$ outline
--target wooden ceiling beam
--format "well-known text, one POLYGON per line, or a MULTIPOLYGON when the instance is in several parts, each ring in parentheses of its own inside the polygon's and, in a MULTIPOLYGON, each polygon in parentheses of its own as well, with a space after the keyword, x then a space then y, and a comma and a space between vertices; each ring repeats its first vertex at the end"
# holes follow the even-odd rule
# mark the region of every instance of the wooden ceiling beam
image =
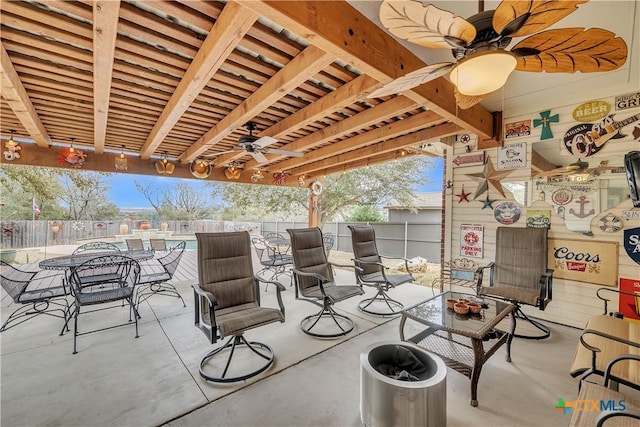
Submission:
POLYGON ((427 111, 415 115, 403 120, 399 120, 382 127, 379 127, 344 140, 319 148, 308 153, 302 158, 292 158, 273 166, 279 170, 291 172, 289 169, 294 168, 301 168, 308 172, 312 170, 308 164, 314 164, 319 161, 354 150, 362 148, 370 144, 404 135, 442 123, 444 119, 436 113, 431 111, 427 111))
POLYGON ((93 8, 93 85, 94 107, 94 151, 98 154, 102 154, 104 150, 107 126, 112 75, 120 5, 120 0, 99 0, 94 3, 93 8))
POLYGON ((179 159, 181 163, 190 162, 258 114, 266 108, 314 75, 319 71, 335 60, 335 56, 310 45, 277 73, 214 127, 194 143, 179 159))
MULTIPOLYGON (((381 121, 394 116, 399 116, 405 112, 418 108, 417 104, 413 101, 407 98, 401 97, 396 97, 375 107, 366 110, 358 114, 338 122, 336 124, 326 127, 286 145, 279 147, 281 149, 295 151, 303 151, 312 149, 322 144, 371 126, 381 121)), ((283 162, 286 165, 297 166, 303 163, 307 163, 306 159, 303 157, 287 160, 283 162)), ((261 165, 284 158, 285 156, 274 154, 266 154, 268 161, 261 165)), ((254 161, 250 161, 244 165, 248 169, 262 166, 254 161)), ((279 163, 276 167, 280 167, 279 163)))
POLYGON ((41 147, 48 147, 52 140, 34 107, 29 96, 20 79, 3 44, 0 44, 0 81, 2 88, 2 96, 15 114, 36 144, 41 147))
POLYGON ((347 164, 381 154, 392 152, 396 152, 406 147, 431 141, 457 133, 460 129, 457 125, 448 122, 405 135, 389 139, 365 146, 361 148, 308 164, 300 168, 287 171, 293 175, 315 175, 335 166, 343 164, 347 164))
MULTIPOLYGON (((404 158, 415 155, 410 153, 402 157, 397 151, 392 151, 381 154, 357 160, 339 165, 335 165, 319 171, 316 171, 313 176, 305 177, 305 181, 309 182, 326 176, 338 173, 343 173, 352 169, 363 168, 374 165, 404 158)), ((297 179, 290 179, 289 181, 297 182, 297 179)))
MULTIPOLYGON (((365 73, 385 84, 410 72, 425 66, 424 62, 345 1, 334 1, 329 4, 325 1, 302 1, 251 0, 242 3, 264 17, 298 35, 310 43, 330 52, 334 52, 338 58, 352 64, 365 73)), ((465 129, 478 135, 480 139, 492 139, 494 135, 492 114, 479 105, 463 110, 457 108, 454 93, 454 86, 443 77, 402 93, 406 96, 434 111, 450 121, 457 121, 465 129)))
POLYGON ((208 35, 167 104, 146 141, 141 152, 141 157, 148 160, 170 131, 224 62, 257 19, 258 15, 239 4, 231 2, 226 5, 208 35))

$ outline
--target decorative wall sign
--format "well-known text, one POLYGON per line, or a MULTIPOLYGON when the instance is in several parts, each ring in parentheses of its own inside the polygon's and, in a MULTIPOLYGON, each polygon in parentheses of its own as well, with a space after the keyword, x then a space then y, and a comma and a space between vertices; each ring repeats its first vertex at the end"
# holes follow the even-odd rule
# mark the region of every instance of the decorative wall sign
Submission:
POLYGON ((559 115, 557 114, 550 116, 551 110, 547 110, 539 113, 542 119, 534 119, 533 122, 534 127, 542 126, 541 135, 540 139, 544 140, 553 138, 553 136, 550 125, 552 123, 559 123, 559 115))
POLYGON ((632 260, 638 264, 640 264, 640 226, 635 228, 629 229, 624 230, 623 235, 624 248, 627 254, 632 260))
POLYGON ((485 160, 485 152, 481 150, 481 152, 463 155, 458 155, 453 159, 453 163, 458 166, 470 166, 479 164, 483 164, 485 160))
POLYGON ((552 193, 551 198, 554 204, 561 205, 565 205, 569 203, 573 198, 573 194, 571 190, 563 187, 556 190, 552 193))
POLYGON ((574 109, 572 116, 575 121, 584 122, 590 122, 598 120, 603 118, 609 114, 611 107, 609 103, 599 100, 594 101, 590 101, 580 105, 574 109))
POLYGON ((505 124, 505 139, 515 138, 525 136, 531 135, 531 120, 523 120, 519 121, 505 124))
POLYGON ((497 169, 501 170, 510 169, 515 169, 525 167, 527 164, 526 157, 527 159, 527 145, 523 142, 518 143, 514 143, 497 149, 497 169))
POLYGON ((583 194, 573 198, 573 200, 565 206, 565 226, 570 230, 576 232, 590 234, 591 232, 591 222, 596 215, 600 212, 599 203, 600 199, 598 190, 587 194, 583 194))
POLYGON ((476 192, 473 198, 475 199, 480 195, 488 191, 490 184, 504 198, 506 197, 501 182, 501 180, 512 172, 506 171, 499 172, 495 169, 488 155, 483 171, 483 172, 471 174, 467 174, 466 176, 476 181, 480 182, 476 190, 476 192))
POLYGON ((616 111, 640 107, 640 92, 631 93, 615 97, 615 109, 616 111))
POLYGON ((640 320, 640 279, 620 278, 619 281, 619 290, 623 292, 634 294, 634 296, 630 295, 620 294, 619 299, 619 306, 618 311, 623 314, 625 318, 640 320))
POLYGON ((618 242, 610 242, 586 240, 550 239, 548 241, 548 268, 554 269, 554 279, 564 279, 609 286, 615 286, 617 282, 618 266, 618 242))
POLYGON ((623 127, 640 120, 640 114, 628 117, 620 121, 615 121, 613 114, 606 117, 599 122, 593 123, 585 123, 574 126, 567 131, 563 138, 564 147, 574 156, 579 158, 583 158, 591 156, 597 153, 601 150, 605 143, 612 139, 620 139, 626 136, 621 132, 623 127))
POLYGON ((483 234, 484 226, 476 224, 462 224, 460 227, 460 255, 475 258, 483 258, 483 234))
POLYGON ((551 210, 547 209, 528 209, 527 212, 526 226, 529 228, 545 228, 549 229, 551 224, 551 210))
POLYGON ((499 203, 494 210, 494 216, 496 220, 500 223, 504 225, 510 225, 516 223, 520 219, 521 213, 520 207, 517 203, 510 201, 499 203))
POLYGON ((635 219, 640 219, 640 210, 625 210, 627 211, 623 211, 623 215, 626 220, 635 219))
POLYGON ((605 232, 612 233, 621 230, 622 226, 622 222, 619 218, 614 215, 610 213, 603 217, 599 220, 598 225, 601 230, 605 232))

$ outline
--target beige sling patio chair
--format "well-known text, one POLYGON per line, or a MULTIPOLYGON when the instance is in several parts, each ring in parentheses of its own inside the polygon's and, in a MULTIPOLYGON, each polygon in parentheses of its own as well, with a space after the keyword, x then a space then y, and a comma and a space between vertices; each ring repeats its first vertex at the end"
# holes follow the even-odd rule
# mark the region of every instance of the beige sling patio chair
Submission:
POLYGON ((128 250, 144 250, 144 247, 142 239, 126 239, 126 242, 128 250))
POLYGON ((264 281, 253 274, 249 233, 245 231, 238 232, 206 233, 196 233, 198 245, 197 255, 199 284, 193 285, 195 300, 195 324, 207 337, 211 343, 216 343, 218 339, 229 337, 226 343, 210 351, 201 359, 199 370, 201 376, 208 381, 226 383, 241 381, 260 374, 272 365, 275 355, 271 347, 262 343, 245 339, 244 333, 252 329, 275 322, 285 322, 285 311, 280 292, 286 289, 282 284, 274 281, 268 282, 275 286, 279 309, 262 307, 260 303, 259 281, 264 281))
POLYGON ((387 293, 389 289, 414 280, 409 268, 409 260, 405 258, 387 257, 379 254, 377 248, 374 228, 370 225, 364 224, 360 225, 350 225, 354 262, 360 269, 355 272, 357 282, 363 285, 375 287, 378 291, 374 297, 362 300, 358 306, 360 310, 371 315, 386 316, 398 314, 404 307, 400 302, 391 298, 387 293), (405 272, 398 274, 391 274, 387 273, 388 268, 382 263, 382 259, 404 259, 405 272))
POLYGON ((530 339, 543 339, 550 336, 550 331, 548 327, 540 322, 529 317, 521 310, 522 305, 529 305, 544 310, 552 298, 552 284, 553 270, 547 268, 547 237, 548 229, 542 228, 498 227, 496 233, 496 242, 495 261, 478 269, 477 295, 503 299, 516 305, 516 317, 526 320, 543 333, 535 335, 514 334, 515 337, 530 339), (483 283, 483 273, 487 268, 489 272, 488 286, 483 283))
POLYGON ((336 312, 333 304, 364 293, 361 287, 357 285, 336 285, 333 273, 333 266, 339 267, 356 268, 352 265, 336 265, 328 262, 325 252, 321 230, 317 228, 306 228, 302 229, 289 229, 294 266, 292 270, 295 286, 295 298, 310 302, 321 307, 320 311, 303 319, 300 324, 301 330, 308 335, 321 338, 336 338, 347 334, 353 330, 354 326, 353 320, 347 316, 336 312), (329 320, 324 322, 320 320, 329 320))

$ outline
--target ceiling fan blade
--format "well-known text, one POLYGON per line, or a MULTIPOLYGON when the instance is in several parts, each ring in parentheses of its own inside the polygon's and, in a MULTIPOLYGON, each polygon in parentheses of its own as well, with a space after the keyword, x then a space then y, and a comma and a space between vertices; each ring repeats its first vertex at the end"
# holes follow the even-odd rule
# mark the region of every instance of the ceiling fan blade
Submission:
POLYGON ((277 142, 277 139, 269 136, 263 136, 265 137, 261 137, 252 143, 254 146, 263 147, 264 147, 273 143, 277 142))
POLYGON ((561 72, 572 73, 579 71, 583 73, 611 71, 621 67, 627 60, 627 46, 624 40, 607 30, 596 28, 587 29, 579 28, 565 28, 545 31, 526 38, 513 47, 512 52, 518 56, 516 69, 521 71, 540 72, 561 72), (518 54, 526 49, 532 54, 522 56, 518 54))
POLYGON ((563 0, 559 1, 539 0, 530 1, 512 0, 504 0, 499 5, 494 12, 493 23, 494 30, 499 34, 504 36, 519 37, 530 35, 543 30, 562 19, 576 10, 578 5, 586 2, 589 0, 563 0), (524 22, 519 23, 516 28, 509 28, 513 22, 522 20, 524 17, 524 22))
POLYGON ((588 167, 588 163, 578 162, 579 163, 574 163, 566 166, 537 174, 535 177, 545 177, 562 176, 571 174, 576 173, 582 170, 586 170, 588 167))
POLYGON ((262 153, 258 151, 248 153, 259 163, 264 163, 268 161, 268 159, 262 153))
POLYGON ((202 156, 200 157, 207 158, 211 158, 226 154, 230 153, 234 153, 242 150, 238 149, 239 148, 234 148, 236 149, 219 152, 214 153, 202 156))
POLYGON ((461 40, 465 46, 470 43, 476 36, 476 28, 463 18, 456 16, 450 12, 438 8, 432 5, 423 6, 420 2, 409 0, 383 0, 379 14, 381 22, 393 35, 425 47, 444 49, 451 49, 452 45, 445 37, 461 40))
POLYGON ((450 71, 454 64, 449 62, 447 63, 438 63, 416 70, 390 82, 368 95, 369 98, 376 98, 399 93, 411 89, 429 81, 433 80, 445 74, 450 71))
POLYGON ((265 148, 261 150, 262 152, 267 153, 276 154, 291 157, 302 157, 303 153, 301 152, 271 148, 265 148))

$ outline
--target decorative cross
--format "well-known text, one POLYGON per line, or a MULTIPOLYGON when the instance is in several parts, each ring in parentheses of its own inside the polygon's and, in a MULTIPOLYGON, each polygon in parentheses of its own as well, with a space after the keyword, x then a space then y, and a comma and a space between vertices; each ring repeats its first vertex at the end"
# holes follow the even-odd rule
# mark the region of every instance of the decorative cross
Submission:
POLYGON ((534 119, 533 121, 534 127, 542 126, 542 128, 540 140, 550 139, 554 137, 553 136, 550 126, 550 123, 559 123, 559 118, 558 113, 550 117, 550 110, 545 110, 547 111, 540 112, 541 119, 534 119))

